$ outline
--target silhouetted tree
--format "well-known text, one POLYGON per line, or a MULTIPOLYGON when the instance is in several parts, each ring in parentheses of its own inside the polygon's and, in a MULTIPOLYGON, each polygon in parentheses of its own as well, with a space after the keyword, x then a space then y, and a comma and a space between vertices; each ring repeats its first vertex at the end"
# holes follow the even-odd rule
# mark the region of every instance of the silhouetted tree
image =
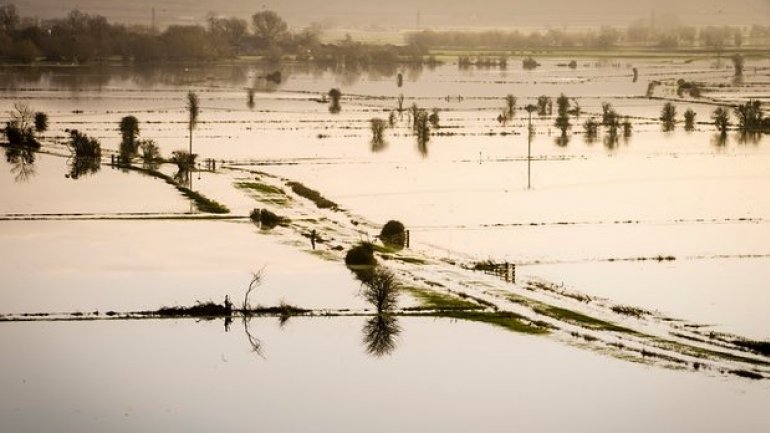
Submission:
POLYGON ((5 134, 9 143, 13 146, 31 146, 36 148, 41 145, 36 139, 34 127, 34 114, 27 104, 21 103, 14 103, 13 110, 9 111, 9 120, 6 124, 5 129, 5 134))
POLYGON ((48 130, 48 115, 43 112, 36 112, 34 117, 35 132, 42 133, 48 130))
POLYGON ((685 129, 686 131, 690 131, 694 130, 694 127, 696 114, 692 109, 688 108, 685 112, 684 114, 685 124, 685 129))
POLYGON ((538 115, 540 116, 544 116, 546 115, 548 111, 548 107, 551 100, 550 97, 544 96, 539 96, 537 99, 537 107, 538 115))
POLYGON ((617 141, 618 129, 620 126, 620 116, 615 110, 610 108, 610 110, 604 114, 603 124, 607 131, 607 136, 610 137, 613 143, 617 141))
POLYGON ((364 281, 363 294, 364 299, 375 307, 378 314, 389 311, 395 308, 397 304, 399 291, 400 287, 394 274, 387 269, 377 266, 366 281, 364 281))
POLYGON ((248 90, 247 88, 247 107, 252 110, 255 106, 255 91, 253 88, 249 88, 248 90))
POLYGON ((15 31, 20 22, 20 18, 17 11, 15 4, 7 4, 0 6, 0 33, 5 33, 10 34, 15 31))
POLYGON ((730 124, 729 119, 729 112, 726 108, 722 107, 717 107, 712 113, 711 117, 716 127, 722 134, 726 134, 728 128, 730 124))
POLYGON ((248 23, 242 19, 233 17, 228 18, 217 17, 211 13, 207 18, 209 33, 215 37, 224 40, 228 45, 232 55, 239 55, 242 51, 248 35, 248 23))
POLYGON ((556 100, 557 106, 557 112, 559 116, 566 116, 570 108, 570 102, 569 98, 562 93, 556 100))
POLYGON ((602 107, 602 125, 603 125, 607 126, 609 121, 613 116, 616 117, 618 116, 610 103, 603 102, 601 105, 602 107))
POLYGON ((755 99, 751 99, 745 103, 734 108, 734 112, 738 120, 738 126, 741 131, 748 132, 753 131, 770 130, 770 125, 763 118, 762 106, 761 101, 755 99))
POLYGON ((440 121, 439 112, 437 108, 434 108, 429 116, 428 115, 428 120, 432 128, 437 129, 441 128, 440 127, 440 121))
POLYGON ((508 119, 512 119, 514 117, 516 108, 517 100, 517 99, 514 95, 510 94, 508 94, 505 98, 506 106, 506 110, 505 114, 508 119))
POLYGON ((341 110, 340 101, 342 94, 340 90, 336 88, 333 88, 327 93, 330 98, 330 102, 329 111, 333 114, 338 114, 341 110))
POLYGON ((252 23, 254 30, 254 34, 259 44, 263 47, 269 47, 274 45, 282 39, 286 34, 288 29, 288 25, 278 14, 273 11, 268 10, 256 13, 252 17, 252 23))
POLYGON ((124 116, 119 123, 119 129, 122 139, 120 146, 120 155, 122 162, 126 163, 130 162, 131 158, 136 154, 138 147, 136 140, 139 133, 139 120, 134 116, 124 116))
POLYGON ((623 135, 625 138, 629 138, 632 134, 632 124, 629 117, 625 116, 621 125, 623 130, 623 135))
POLYGON ((170 161, 175 164, 181 170, 189 170, 193 168, 198 155, 196 154, 190 154, 189 152, 182 150, 172 151, 172 155, 170 161))
POLYGON ((586 141, 590 143, 597 137, 598 133, 598 129, 599 123, 594 120, 594 118, 590 118, 584 122, 583 126, 585 133, 586 141))
POLYGON ((145 167, 151 169, 157 169, 158 163, 162 160, 159 149, 157 145, 154 140, 150 139, 145 139, 143 140, 138 140, 137 143, 138 146, 141 151, 141 156, 145 167))
POLYGON ((100 143, 97 139, 90 137, 83 133, 81 133, 77 130, 69 130, 70 138, 68 144, 68 146, 73 155, 78 157, 95 158, 101 157, 101 147, 100 143))
POLYGON ((188 113, 188 122, 189 144, 189 149, 188 153, 193 156, 193 130, 197 127, 199 114, 200 114, 199 98, 194 92, 190 91, 187 95, 187 99, 186 106, 188 113))
POLYGON ((740 76, 743 74, 744 66, 744 57, 739 54, 734 54, 731 58, 734 68, 734 75, 736 76, 740 76))
POLYGON ((535 60, 535 59, 530 56, 531 57, 524 58, 522 61, 522 65, 523 69, 527 70, 531 70, 536 68, 541 65, 535 60))
POLYGON ((663 130, 668 131, 673 130, 676 120, 676 108, 671 102, 667 102, 662 109, 660 119, 663 124, 663 130))
POLYGON ((377 118, 371 118, 370 121, 370 126, 372 134, 372 142, 377 143, 382 143, 384 139, 383 135, 387 125, 383 119, 377 118))

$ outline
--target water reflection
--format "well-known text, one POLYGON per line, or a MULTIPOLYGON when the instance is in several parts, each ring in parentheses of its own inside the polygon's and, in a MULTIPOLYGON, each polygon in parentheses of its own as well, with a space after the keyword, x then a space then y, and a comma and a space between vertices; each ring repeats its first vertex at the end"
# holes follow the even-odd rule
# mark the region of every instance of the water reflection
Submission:
MULTIPOLYGON (((265 358, 263 349, 262 342, 252 334, 250 329, 251 317, 247 315, 243 317, 244 331, 252 351, 262 358, 265 358)), ((226 319, 225 326, 227 330, 229 328, 229 324, 226 319)))
POLYGON ((619 141, 619 136, 616 131, 612 130, 608 132, 603 136, 603 143, 606 149, 611 151, 617 149, 619 141))
POLYGON ((397 343, 396 338, 399 334, 401 329, 395 316, 386 314, 379 314, 366 320, 362 330, 363 336, 363 340, 367 353, 373 356, 378 357, 389 355, 396 349, 397 343))
MULTIPOLYGON (((375 63, 370 65, 352 64, 329 64, 308 62, 280 64, 280 75, 276 75, 278 65, 217 63, 197 65, 159 64, 86 65, 82 66, 45 66, 25 68, 15 67, 0 67, 0 87, 12 89, 34 86, 46 88, 62 88, 72 91, 76 96, 85 90, 99 91, 110 88, 148 88, 160 85, 171 86, 192 86, 215 82, 250 88, 262 92, 274 92, 289 81, 292 73, 311 75, 318 78, 330 72, 341 85, 351 86, 359 82, 362 76, 367 73, 370 80, 378 80, 382 77, 390 78, 398 75, 401 65, 386 63, 375 63)), ((405 80, 416 81, 420 79, 424 67, 419 64, 410 64, 403 73, 405 80)))
POLYGON ((382 138, 378 140, 373 138, 370 142, 370 148, 373 153, 377 153, 382 151, 386 149, 388 145, 387 141, 382 138))
POLYGON ((31 149, 27 147, 11 146, 5 149, 5 153, 6 161, 12 166, 10 171, 14 176, 15 182, 25 182, 27 181, 36 174, 35 161, 35 152, 31 149))
POLYGON ((736 135, 737 143, 741 145, 755 145, 755 146, 759 144, 762 138, 763 133, 758 131, 739 131, 736 135))
POLYGON ((562 147, 566 147, 569 143, 571 139, 571 137, 565 133, 561 134, 555 138, 554 142, 557 146, 562 147))
POLYGON ((417 138, 417 148, 418 152, 423 158, 427 158, 428 156, 429 151, 428 146, 428 140, 419 136, 417 138))
POLYGON ((727 144, 728 138, 728 137, 727 133, 717 133, 712 135, 711 140, 711 144, 715 147, 721 149, 725 148, 727 144))
POLYGON ((178 184, 188 188, 192 188, 192 171, 186 167, 182 166, 179 166, 178 170, 173 176, 173 178, 178 184))
POLYGON ((247 89, 247 107, 251 110, 253 110, 255 106, 255 90, 254 88, 251 88, 247 89))
POLYGON ((101 164, 101 159, 98 157, 83 157, 74 156, 69 158, 68 163, 70 169, 69 173, 64 176, 76 180, 83 176, 96 174, 100 170, 101 164))

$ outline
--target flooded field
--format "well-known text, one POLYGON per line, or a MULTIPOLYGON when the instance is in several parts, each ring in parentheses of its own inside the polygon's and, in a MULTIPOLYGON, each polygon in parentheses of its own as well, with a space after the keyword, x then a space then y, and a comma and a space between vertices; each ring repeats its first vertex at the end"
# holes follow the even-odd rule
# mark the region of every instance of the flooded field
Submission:
POLYGON ((471 429, 494 431, 521 429, 532 431, 595 430, 644 432, 675 427, 685 431, 719 432, 724 430, 761 431, 767 424, 767 385, 657 369, 607 358, 536 337, 500 332, 485 325, 425 318, 400 320, 396 351, 389 357, 375 359, 367 355, 361 329, 365 321, 358 318, 314 319, 296 318, 281 326, 273 319, 254 319, 247 326, 261 344, 261 355, 254 352, 242 325, 225 334, 220 322, 164 321, 4 324, 0 329, 0 344, 19 348, 0 355, 1 410, 4 427, 14 431, 138 431, 164 426, 200 432, 222 429, 237 431, 264 430, 280 432, 305 431, 467 431, 471 429), (29 417, 29 413, 47 413, 46 417, 29 417), (141 381, 134 378, 137 370, 143 372, 141 381))
POLYGON ((21 154, 7 146, 0 168, 0 269, 5 274, 0 295, 0 344, 9 348, 0 355, 0 418, 9 431, 139 431, 186 422, 187 430, 344 431, 662 431, 765 431, 769 429, 770 251, 770 140, 763 133, 717 132, 710 118, 715 107, 756 99, 770 105, 770 59, 750 58, 739 80, 727 60, 714 57, 583 59, 572 69, 564 66, 571 58, 543 58, 541 68, 460 68, 453 60, 435 67, 329 70, 296 63, 273 65, 244 62, 178 67, 0 67, 0 121, 20 101, 50 117, 40 150, 21 154), (186 92, 200 97, 200 116, 192 145, 198 168, 185 173, 173 163, 119 162, 121 117, 137 116, 140 138, 154 139, 163 158, 189 147, 186 92), (345 267, 346 252, 361 241, 374 242, 374 255, 403 288, 396 304, 385 313, 364 295, 368 275, 345 267), (555 125, 556 114, 525 111, 542 94, 555 100, 563 92, 579 110, 564 136, 555 125), (66 148, 71 128, 102 141, 102 154, 95 165, 83 166, 66 148), (592 118, 601 123, 605 102, 633 125, 627 133, 586 135, 582 124, 592 118), (388 220, 401 220, 409 231, 407 249, 392 249, 377 237, 388 220), (438 113, 427 141, 414 138, 412 104, 438 113), (676 93, 679 78, 700 82, 700 98, 676 93), (677 123, 667 128, 658 120, 665 102, 677 105, 677 123), (372 140, 371 118, 392 122, 381 141, 372 140), (278 223, 252 222, 254 208, 275 212, 278 223), (332 87, 341 89, 340 111, 333 113, 326 95, 332 87), (507 93, 519 98, 510 118, 501 118, 507 93), (685 129, 681 114, 694 111, 695 124, 685 129), (263 276, 255 291, 247 292, 255 272, 263 276), (263 78, 275 69, 283 73, 279 83, 263 78))

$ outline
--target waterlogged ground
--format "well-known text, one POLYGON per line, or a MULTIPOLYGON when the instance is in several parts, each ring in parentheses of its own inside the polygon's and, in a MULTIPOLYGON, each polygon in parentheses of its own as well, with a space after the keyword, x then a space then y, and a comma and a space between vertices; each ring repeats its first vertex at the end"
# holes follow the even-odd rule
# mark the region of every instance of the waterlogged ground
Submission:
MULTIPOLYGON (((767 136, 717 135, 708 120, 715 103, 738 103, 753 97, 770 104, 770 61, 749 58, 744 76, 736 80, 728 62, 707 58, 605 60, 579 59, 575 70, 560 66, 571 59, 542 59, 542 68, 525 72, 516 60, 506 69, 459 69, 455 63, 434 68, 333 71, 292 64, 270 66, 248 63, 143 69, 124 66, 0 68, 0 113, 19 101, 50 115, 43 150, 31 159, 7 154, 0 168, 0 268, 4 275, 0 314, 7 320, 44 320, 0 324, 0 344, 23 349, 0 354, 2 420, 13 431, 49 430, 50 421, 68 431, 134 431, 162 425, 206 432, 215 427, 242 431, 256 423, 270 431, 442 430, 611 431, 762 431, 770 429, 768 380, 752 381, 746 376, 770 377, 769 358, 735 345, 735 338, 770 340, 768 273, 770 230, 770 154, 767 136), (401 219, 411 231, 411 250, 379 256, 411 288, 399 301, 400 314, 439 305, 425 293, 465 296, 461 308, 486 309, 482 316, 443 313, 443 318, 399 316, 394 349, 373 352, 365 337, 372 308, 360 297, 361 285, 341 263, 345 248, 360 240, 373 239, 387 219, 401 219), (217 159, 217 170, 193 173, 191 188, 227 206, 231 213, 214 218, 162 179, 110 166, 108 157, 119 148, 118 121, 127 114, 140 118, 141 137, 155 139, 164 155, 188 146, 183 96, 189 89, 200 93, 202 111, 193 146, 202 159, 217 159), (246 334, 238 317, 226 333, 221 319, 62 322, 46 320, 119 318, 121 313, 230 298, 240 304, 253 273, 263 269, 264 280, 250 299, 252 306, 292 305, 313 310, 311 318, 253 318, 246 334), (441 126, 423 146, 415 143, 407 110, 386 133, 384 143, 370 142, 369 118, 387 118, 403 93, 405 107, 440 108, 441 126), (520 108, 542 95, 555 97, 562 92, 578 100, 583 112, 562 140, 552 117, 533 114, 534 135, 527 134, 528 114, 520 108), (76 171, 64 143, 67 128, 77 128, 101 140, 106 154, 98 170, 76 171), (587 118, 601 116, 601 102, 609 102, 634 124, 631 136, 585 138, 581 125, 587 118), (657 118, 667 100, 697 112, 695 129, 663 132, 657 118), (516 284, 462 268, 482 260, 516 263, 516 284), (289 189, 289 180, 300 181, 337 203, 344 211, 321 210, 289 189), (292 220, 288 227, 262 230, 247 219, 254 207, 265 207, 292 220), (676 79, 701 81, 705 94, 700 100, 676 95, 676 79), (519 97, 517 115, 503 125, 496 120, 508 92, 519 97), (343 92, 341 113, 331 114, 320 96, 336 86, 343 92), (284 80, 278 85, 259 77, 280 67, 284 80), (314 228, 323 240, 314 252, 307 237, 314 228), (152 400, 134 370, 147 371, 152 400), (499 318, 491 308, 521 316, 499 318), (396 87, 395 73, 404 73, 404 86, 396 87), (247 89, 254 89, 254 106, 248 105, 247 89), (31 416, 42 411, 56 415, 50 419, 31 416), (94 400, 107 389, 115 398, 94 400), (650 80, 662 82, 647 96, 650 80)), ((174 177, 177 167, 163 164, 158 171, 174 177)))

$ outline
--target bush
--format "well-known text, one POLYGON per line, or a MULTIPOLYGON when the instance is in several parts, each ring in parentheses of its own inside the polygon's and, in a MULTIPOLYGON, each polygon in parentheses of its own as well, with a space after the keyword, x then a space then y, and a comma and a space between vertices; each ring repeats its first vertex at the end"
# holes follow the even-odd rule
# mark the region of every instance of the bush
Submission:
POLYGON ((394 220, 390 220, 385 224, 381 230, 379 237, 383 244, 390 247, 403 248, 406 243, 406 232, 405 227, 401 222, 394 220))
POLYGON ((262 228, 267 229, 271 229, 279 225, 284 225, 288 223, 289 219, 278 215, 266 209, 254 209, 250 215, 250 219, 255 222, 259 222, 262 228))
POLYGON ((347 253, 345 259, 346 266, 377 266, 377 261, 374 255, 374 246, 370 243, 366 242, 362 242, 350 249, 347 253))
POLYGON ((150 139, 146 139, 144 140, 138 140, 137 144, 139 148, 142 152, 142 158, 146 161, 156 161, 161 159, 159 149, 157 145, 154 140, 150 139))
POLYGON ((170 160, 177 165, 179 169, 185 171, 193 169, 195 166, 195 162, 198 154, 192 154, 187 151, 182 150, 172 151, 172 156, 170 160))

